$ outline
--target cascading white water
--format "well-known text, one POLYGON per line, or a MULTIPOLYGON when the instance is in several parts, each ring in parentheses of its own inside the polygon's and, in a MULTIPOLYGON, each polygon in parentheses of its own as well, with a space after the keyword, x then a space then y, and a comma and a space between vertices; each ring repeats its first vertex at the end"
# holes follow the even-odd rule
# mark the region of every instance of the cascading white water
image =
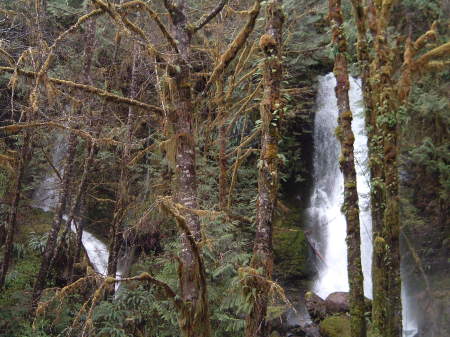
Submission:
MULTIPOLYGON (((54 211, 57 204, 58 203, 59 179, 54 172, 49 172, 36 190, 33 197, 33 206, 41 209, 47 212, 50 211, 54 211)), ((109 253, 107 246, 88 231, 84 230, 82 237, 82 242, 90 261, 96 272, 106 276, 109 253)), ((53 165, 59 170, 61 175, 63 174, 63 162, 67 147, 66 138, 63 134, 58 134, 55 140, 55 144, 52 157, 53 165)), ((75 224, 71 224, 71 231, 76 232, 75 224)), ((119 269, 116 276, 121 277, 121 272, 119 269)), ((66 222, 68 219, 66 215, 62 216, 66 222)))
MULTIPOLYGON (((343 202, 343 177, 340 171, 338 161, 340 147, 335 135, 335 129, 337 125, 337 103, 334 89, 336 85, 335 76, 331 73, 325 76, 319 77, 319 85, 317 99, 317 108, 315 117, 313 166, 314 172, 314 182, 308 215, 312 232, 317 244, 317 249, 320 253, 323 260, 319 269, 317 278, 313 286, 313 291, 323 298, 336 291, 348 291, 346 233, 346 223, 345 218, 340 209, 343 202)), ((350 87, 349 96, 351 108, 353 115, 352 129, 355 135, 354 149, 360 212, 361 236, 361 250, 364 279, 364 292, 366 297, 372 298, 371 262, 372 256, 372 228, 370 206, 370 173, 368 167, 368 157, 367 138, 363 110, 361 84, 359 79, 350 78, 350 87)), ((409 298, 403 286, 402 291, 403 315, 403 337, 415 337, 418 331, 416 322, 409 298)))
MULTIPOLYGON (((318 250, 323 258, 313 290, 320 296, 324 298, 334 291, 348 291, 346 232, 346 223, 345 218, 341 211, 343 200, 343 176, 339 168, 338 158, 340 151, 340 147, 335 135, 335 131, 337 124, 337 104, 334 90, 336 83, 333 73, 319 78, 319 86, 315 119, 314 140, 314 186, 308 211, 313 233, 318 245, 318 250)), ((364 120, 362 109, 360 81, 351 77, 349 95, 351 107, 354 114, 352 128, 355 135, 355 154, 360 212, 362 246, 361 245, 363 270, 365 277, 364 290, 367 297, 371 297, 372 287, 370 275, 372 249, 371 236, 370 193, 367 164, 367 137, 365 133, 364 120)))

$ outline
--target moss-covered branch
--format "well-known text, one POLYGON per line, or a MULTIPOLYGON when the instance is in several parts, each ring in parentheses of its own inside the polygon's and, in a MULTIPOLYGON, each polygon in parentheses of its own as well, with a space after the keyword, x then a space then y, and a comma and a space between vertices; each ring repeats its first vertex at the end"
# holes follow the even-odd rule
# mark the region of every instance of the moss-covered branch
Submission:
POLYGON ((192 29, 192 33, 194 33, 198 31, 206 25, 220 13, 224 7, 228 2, 228 0, 221 0, 219 4, 207 15, 203 17, 196 23, 192 29))
POLYGON ((206 92, 217 79, 220 75, 221 76, 228 66, 234 59, 243 46, 249 36, 252 32, 255 26, 256 20, 259 14, 261 6, 261 0, 256 0, 252 8, 248 13, 249 17, 247 22, 227 49, 220 58, 219 63, 215 67, 210 78, 207 83, 204 91, 206 92))
POLYGON ((161 20, 158 14, 151 8, 149 4, 140 0, 133 0, 121 5, 120 7, 124 9, 128 8, 132 8, 134 7, 138 9, 142 8, 155 22, 158 27, 161 31, 164 36, 175 51, 178 52, 178 49, 175 40, 169 32, 168 30, 161 20))
MULTIPOLYGON (((56 78, 48 77, 47 80, 54 84, 61 85, 66 87, 80 90, 89 93, 94 94, 108 101, 126 104, 145 109, 149 111, 161 113, 163 112, 162 108, 152 105, 133 99, 117 95, 110 92, 106 90, 98 88, 93 86, 56 78)), ((15 69, 11 67, 0 67, 0 72, 5 72, 12 73, 17 72, 17 74, 28 78, 35 78, 38 74, 34 72, 21 69, 15 69)))

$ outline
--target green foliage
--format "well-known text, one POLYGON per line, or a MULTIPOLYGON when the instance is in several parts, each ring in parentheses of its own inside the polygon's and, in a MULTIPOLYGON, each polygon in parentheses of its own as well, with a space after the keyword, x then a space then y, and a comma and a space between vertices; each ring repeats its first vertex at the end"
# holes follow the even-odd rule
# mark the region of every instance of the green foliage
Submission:
POLYGON ((27 253, 17 260, 16 263, 6 277, 5 288, 0 294, 0 336, 5 337, 18 336, 23 336, 19 332, 22 328, 22 324, 27 320, 28 310, 28 305, 35 274, 39 265, 39 260, 37 256, 27 253))
POLYGON ((29 239, 28 244, 29 248, 35 251, 39 254, 43 254, 48 238, 48 233, 36 234, 38 233, 32 232, 29 235, 29 239))

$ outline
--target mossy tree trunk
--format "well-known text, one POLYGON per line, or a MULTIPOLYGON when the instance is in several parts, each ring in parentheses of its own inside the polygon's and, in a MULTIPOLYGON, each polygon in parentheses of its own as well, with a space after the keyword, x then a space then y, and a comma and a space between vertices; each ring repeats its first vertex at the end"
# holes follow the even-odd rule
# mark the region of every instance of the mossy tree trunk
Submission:
POLYGON ((383 192, 382 198, 384 206, 382 224, 381 228, 375 227, 373 232, 374 246, 373 281, 374 287, 373 318, 374 330, 386 337, 398 337, 402 333, 401 310, 400 248, 399 243, 400 224, 399 220, 398 180, 397 111, 396 94, 393 81, 394 71, 394 54, 389 45, 389 38, 387 32, 391 12, 395 1, 389 0, 375 2, 371 10, 375 15, 375 23, 373 29, 375 33, 374 47, 375 55, 372 65, 370 80, 376 109, 375 131, 374 138, 379 140, 378 145, 378 151, 382 154, 380 163, 383 168, 381 187, 383 192))
POLYGON ((21 198, 21 192, 25 170, 30 159, 32 148, 31 131, 25 130, 23 137, 23 143, 20 152, 20 156, 18 159, 18 164, 14 180, 13 191, 13 196, 7 223, 3 258, 0 270, 0 290, 2 290, 5 284, 5 280, 11 261, 12 255, 12 251, 17 224, 17 216, 19 209, 19 205, 21 198))
MULTIPOLYGON (((384 180, 382 160, 383 162, 383 157, 382 145, 380 137, 376 137, 379 133, 377 126, 377 110, 374 104, 374 100, 371 84, 371 75, 370 66, 372 59, 369 50, 369 45, 367 38, 368 18, 374 15, 373 11, 366 13, 363 7, 361 0, 352 0, 353 12, 357 28, 357 55, 361 77, 364 102, 366 127, 368 138, 369 166, 371 183, 371 203, 372 225, 374 232, 380 232, 383 226, 383 216, 385 204, 382 185, 384 180)), ((374 266, 375 270, 378 267, 374 266)))
POLYGON ((71 133, 69 137, 66 161, 64 166, 63 177, 60 188, 59 199, 55 211, 52 226, 50 230, 42 258, 39 271, 35 281, 32 297, 32 311, 36 309, 47 279, 48 274, 51 262, 55 254, 55 250, 58 236, 61 226, 68 198, 69 198, 70 184, 72 181, 72 176, 75 154, 78 141, 75 133, 71 133))
MULTIPOLYGON (((169 98, 170 105, 168 115, 176 142, 175 165, 175 184, 174 191, 175 201, 190 209, 198 209, 197 196, 196 161, 194 132, 192 123, 193 117, 193 111, 191 87, 192 82, 190 64, 192 56, 191 45, 192 32, 190 31, 186 14, 186 0, 178 0, 176 3, 166 0, 165 5, 169 12, 172 25, 172 30, 174 38, 177 42, 178 52, 167 74, 171 96, 169 98)), ((179 314, 179 324, 183 337, 209 337, 211 333, 206 284, 204 270, 195 256, 192 246, 184 231, 181 237, 183 245, 180 259, 181 263, 179 269, 181 298, 185 305, 183 309, 179 314)), ((185 214, 186 224, 196 244, 201 241, 201 230, 200 219, 196 214, 185 214)))
POLYGON ((256 234, 251 263, 251 267, 256 270, 261 270, 262 281, 259 277, 252 277, 247 286, 255 290, 251 311, 246 318, 245 336, 250 337, 261 337, 268 336, 268 326, 266 318, 269 295, 269 281, 272 277, 273 261, 273 250, 272 241, 273 223, 278 191, 278 170, 279 160, 278 156, 279 126, 283 113, 283 106, 281 98, 281 85, 283 76, 282 55, 282 34, 284 18, 282 7, 282 0, 272 0, 267 4, 266 13, 266 24, 265 33, 260 40, 260 46, 265 56, 262 66, 264 93, 260 107, 261 123, 261 152, 258 164, 258 191, 256 217, 256 234))
POLYGON ((340 167, 344 177, 344 199, 343 212, 345 216, 347 224, 347 246, 348 274, 350 289, 350 329, 352 337, 366 337, 366 332, 364 295, 363 280, 363 275, 361 261, 361 242, 357 185, 354 154, 354 142, 355 138, 351 127, 352 121, 352 114, 348 95, 349 87, 348 62, 346 57, 347 49, 347 43, 343 29, 343 19, 340 0, 329 0, 329 16, 332 27, 332 39, 337 51, 335 58, 334 71, 337 83, 335 90, 337 99, 338 111, 338 124, 337 135, 341 145, 340 167))

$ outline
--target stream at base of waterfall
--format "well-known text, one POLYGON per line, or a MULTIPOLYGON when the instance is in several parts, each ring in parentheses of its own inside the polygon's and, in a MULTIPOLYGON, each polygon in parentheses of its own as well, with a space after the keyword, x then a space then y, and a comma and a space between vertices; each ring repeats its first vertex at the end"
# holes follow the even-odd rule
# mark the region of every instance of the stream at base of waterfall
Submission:
MULTIPOLYGON (((33 207, 39 208, 46 212, 54 211, 58 202, 60 186, 60 180, 54 172, 49 172, 33 194, 33 207)), ((107 245, 86 230, 83 230, 82 237, 82 243, 90 262, 97 273, 106 276, 109 255, 109 251, 107 245)), ((58 169, 61 176, 63 175, 64 157, 67 147, 66 141, 67 137, 63 134, 58 134, 55 138, 52 159, 54 167, 58 169)), ((123 273, 123 268, 119 267, 115 278, 120 278, 123 273)), ((71 223, 71 228, 72 232, 76 232, 75 223, 71 223)), ((62 217, 67 223, 68 219, 66 214, 62 217)), ((116 291, 120 285, 116 282, 116 291)))
MULTIPOLYGON (((325 298, 332 292, 349 290, 347 269, 346 224, 345 218, 341 211, 344 189, 343 176, 339 168, 338 158, 340 151, 340 146, 335 134, 338 112, 335 91, 336 81, 334 75, 332 73, 319 77, 319 82, 314 126, 313 185, 309 208, 307 213, 309 226, 317 250, 324 259, 318 264, 318 275, 311 289, 321 297, 325 298)), ((349 96, 353 119, 352 128, 355 135, 355 165, 357 176, 357 187, 359 200, 361 231, 361 246, 362 264, 364 276, 364 292, 366 297, 372 298, 371 262, 372 256, 372 230, 370 206, 370 175, 368 165, 367 137, 365 127, 361 86, 360 80, 351 77, 349 96)), ((417 335, 417 327, 416 320, 413 316, 408 295, 403 287, 402 292, 404 337, 412 337, 417 335)))

